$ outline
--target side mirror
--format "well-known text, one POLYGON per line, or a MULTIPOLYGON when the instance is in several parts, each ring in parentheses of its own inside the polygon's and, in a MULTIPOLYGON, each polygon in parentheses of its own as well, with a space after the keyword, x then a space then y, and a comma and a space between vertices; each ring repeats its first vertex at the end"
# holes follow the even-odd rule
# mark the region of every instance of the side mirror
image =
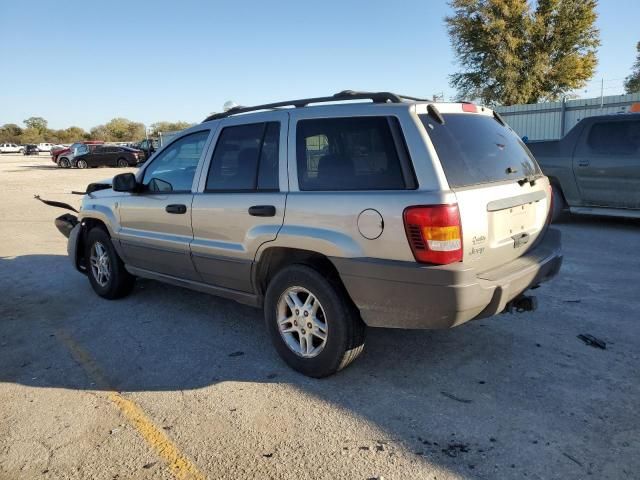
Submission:
POLYGON ((133 192, 137 190, 138 184, 135 177, 134 173, 123 173, 117 175, 113 178, 112 189, 117 192, 133 192))

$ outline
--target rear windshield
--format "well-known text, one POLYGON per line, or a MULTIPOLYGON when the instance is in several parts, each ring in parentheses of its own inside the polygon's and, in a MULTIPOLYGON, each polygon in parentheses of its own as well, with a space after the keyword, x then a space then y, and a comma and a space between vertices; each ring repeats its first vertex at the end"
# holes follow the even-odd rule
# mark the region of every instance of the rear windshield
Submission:
POLYGON ((443 168, 449 184, 452 188, 478 184, 521 179, 525 177, 542 175, 540 169, 533 157, 519 137, 510 129, 501 125, 495 118, 478 114, 459 114, 443 114, 444 125, 427 114, 419 115, 433 143, 443 168))

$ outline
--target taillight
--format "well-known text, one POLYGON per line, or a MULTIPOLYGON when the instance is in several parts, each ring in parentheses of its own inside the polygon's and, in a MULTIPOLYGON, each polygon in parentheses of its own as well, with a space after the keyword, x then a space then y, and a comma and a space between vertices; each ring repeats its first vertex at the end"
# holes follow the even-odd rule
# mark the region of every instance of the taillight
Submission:
POLYGON ((463 112, 473 113, 477 113, 477 107, 475 104, 469 103, 464 103, 463 102, 462 107, 463 112))
POLYGON ((404 212, 404 222, 408 240, 415 258, 419 262, 437 264, 448 264, 461 261, 463 257, 462 240, 462 232, 459 211, 457 204, 451 205, 441 205, 408 207, 404 212))

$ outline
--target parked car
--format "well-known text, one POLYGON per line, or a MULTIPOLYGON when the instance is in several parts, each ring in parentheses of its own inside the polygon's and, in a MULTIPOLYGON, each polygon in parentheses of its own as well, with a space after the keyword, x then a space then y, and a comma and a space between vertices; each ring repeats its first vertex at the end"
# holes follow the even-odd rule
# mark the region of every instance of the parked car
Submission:
POLYGON ((54 148, 54 144, 50 143, 39 143, 37 146, 38 150, 41 152, 51 152, 52 148, 53 146, 54 148))
POLYGON ((70 148, 68 147, 70 146, 62 145, 56 145, 51 149, 50 153, 52 157, 52 161, 54 157, 63 150, 70 148))
POLYGON ((552 141, 531 142, 527 145, 554 186, 554 217, 558 217, 564 209, 576 214, 591 214, 640 218, 640 113, 597 116, 582 119, 563 139, 552 141))
POLYGON ((82 142, 78 142, 74 143, 69 147, 65 149, 55 151, 52 155, 52 161, 62 168, 70 168, 74 165, 73 160, 76 156, 87 153, 93 150, 96 146, 105 144, 103 141, 86 141, 82 142))
POLYGON ((112 145, 97 145, 90 152, 73 157, 72 164, 78 168, 84 168, 104 166, 116 167, 129 167, 137 165, 144 160, 144 155, 141 151, 131 148, 112 145))
POLYGON ((2 143, 4 144, 0 144, 0 153, 19 153, 23 154, 25 150, 25 147, 12 143, 2 143))
POLYGON ((332 96, 231 109, 182 132, 135 173, 117 174, 110 183, 90 185, 77 218, 66 213, 56 221, 59 229, 69 237, 68 251, 73 265, 86 274, 96 294, 110 300, 130 294, 136 276, 154 279, 230 298, 263 309, 268 333, 278 353, 293 368, 314 378, 330 375, 350 364, 364 348, 366 327, 443 329, 506 311, 534 310, 534 299, 524 293, 557 275, 562 261, 560 232, 550 227, 551 187, 535 160, 515 133, 490 109, 464 103, 436 103, 388 93, 361 93, 346 91, 332 96), (368 102, 334 104, 343 100, 372 100, 368 102))
POLYGON ((29 144, 25 146, 25 150, 24 155, 39 155, 40 151, 38 145, 33 144, 29 144))

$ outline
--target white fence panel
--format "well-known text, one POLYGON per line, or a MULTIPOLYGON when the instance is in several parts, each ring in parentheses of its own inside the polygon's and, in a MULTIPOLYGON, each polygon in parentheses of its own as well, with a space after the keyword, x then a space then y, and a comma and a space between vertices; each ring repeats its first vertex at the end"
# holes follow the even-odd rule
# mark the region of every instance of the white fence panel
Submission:
POLYGON ((496 110, 520 136, 526 136, 530 140, 549 140, 561 138, 582 119, 590 116, 623 113, 628 112, 631 105, 640 101, 640 93, 627 95, 609 96, 586 99, 569 100, 565 102, 552 102, 536 104, 515 105, 506 107, 497 107, 496 110))

